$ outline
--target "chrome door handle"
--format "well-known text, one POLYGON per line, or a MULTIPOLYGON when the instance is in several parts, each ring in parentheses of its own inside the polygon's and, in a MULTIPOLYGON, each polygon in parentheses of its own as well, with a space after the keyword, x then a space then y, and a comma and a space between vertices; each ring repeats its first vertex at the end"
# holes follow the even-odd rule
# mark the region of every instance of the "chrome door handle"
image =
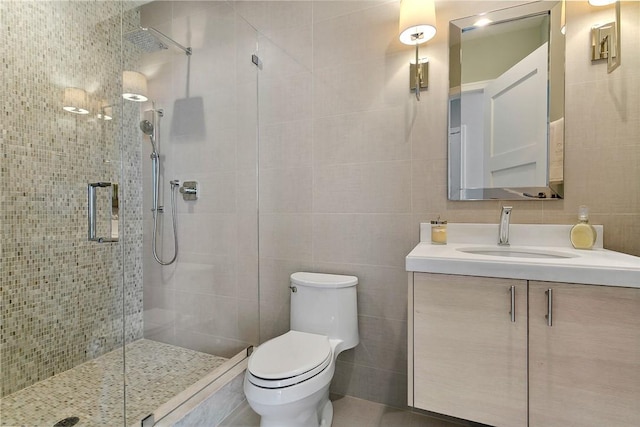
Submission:
POLYGON ((119 226, 118 228, 119 212, 118 184, 109 182, 88 183, 88 240, 102 243, 119 241, 119 226), (110 231, 109 236, 101 237, 97 235, 97 197, 96 192, 97 188, 105 188, 107 187, 111 187, 111 211, 109 229, 110 231))

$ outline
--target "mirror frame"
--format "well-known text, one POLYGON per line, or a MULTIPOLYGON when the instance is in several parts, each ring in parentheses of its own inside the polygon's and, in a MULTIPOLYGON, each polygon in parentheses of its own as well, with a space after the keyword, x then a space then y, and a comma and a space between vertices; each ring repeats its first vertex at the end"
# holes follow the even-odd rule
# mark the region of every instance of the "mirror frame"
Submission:
POLYGON ((460 98, 462 77, 461 44, 463 31, 473 28, 480 15, 471 16, 450 21, 449 26, 449 88, 447 134, 448 156, 448 199, 455 201, 486 200, 555 200, 564 198, 564 145, 565 141, 564 124, 565 89, 565 7, 564 1, 541 1, 519 5, 482 14, 482 18, 489 18, 493 25, 527 17, 545 14, 549 15, 549 61, 547 111, 547 185, 543 187, 483 188, 462 188, 460 174, 462 161, 459 150, 453 152, 450 141, 452 125, 452 117, 461 117, 461 103, 454 100, 460 98), (554 127, 554 145, 550 146, 551 122, 557 123, 554 127), (551 154, 554 156, 554 176, 550 177, 551 154))

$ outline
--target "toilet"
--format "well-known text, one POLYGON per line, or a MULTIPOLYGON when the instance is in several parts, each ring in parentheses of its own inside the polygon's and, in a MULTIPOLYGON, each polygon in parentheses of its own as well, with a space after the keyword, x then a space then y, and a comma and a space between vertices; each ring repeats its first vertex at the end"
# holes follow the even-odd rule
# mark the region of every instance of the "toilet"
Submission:
POLYGON ((335 369, 336 358, 342 351, 355 347, 359 342, 356 290, 357 277, 341 275, 302 272, 291 274, 291 306, 290 331, 260 345, 250 356, 244 380, 244 392, 251 408, 262 417, 260 427, 330 427, 333 416, 333 408, 329 398, 329 388, 335 369))

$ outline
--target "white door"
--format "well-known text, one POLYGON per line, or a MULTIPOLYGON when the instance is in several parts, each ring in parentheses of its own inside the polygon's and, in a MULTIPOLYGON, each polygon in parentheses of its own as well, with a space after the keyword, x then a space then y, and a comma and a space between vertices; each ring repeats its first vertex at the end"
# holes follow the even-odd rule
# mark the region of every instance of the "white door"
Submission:
POLYGON ((545 43, 488 85, 485 90, 484 107, 485 115, 484 138, 484 155, 485 187, 527 187, 547 185, 547 168, 548 146, 547 142, 548 92, 548 43, 545 43))

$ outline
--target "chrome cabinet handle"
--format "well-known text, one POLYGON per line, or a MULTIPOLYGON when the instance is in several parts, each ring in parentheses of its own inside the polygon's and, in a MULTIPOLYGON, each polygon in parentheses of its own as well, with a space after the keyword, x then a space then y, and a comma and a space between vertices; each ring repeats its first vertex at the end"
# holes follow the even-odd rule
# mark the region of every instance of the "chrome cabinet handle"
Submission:
POLYGON ((119 231, 118 227, 119 211, 118 184, 109 182, 88 183, 88 240, 101 243, 110 242, 117 242, 119 239, 119 231), (110 232, 108 237, 101 237, 97 235, 97 199, 96 192, 97 188, 105 188, 110 186, 112 191, 111 198, 111 221, 109 225, 110 232), (114 221, 116 225, 114 226, 114 221))
POLYGON ((515 314, 515 286, 512 285, 510 289, 511 310, 510 312, 511 322, 515 322, 516 321, 515 314))
POLYGON ((550 287, 545 293, 547 296, 547 315, 546 313, 545 317, 547 320, 547 324, 550 328, 552 325, 552 307, 553 301, 552 290, 550 287))

